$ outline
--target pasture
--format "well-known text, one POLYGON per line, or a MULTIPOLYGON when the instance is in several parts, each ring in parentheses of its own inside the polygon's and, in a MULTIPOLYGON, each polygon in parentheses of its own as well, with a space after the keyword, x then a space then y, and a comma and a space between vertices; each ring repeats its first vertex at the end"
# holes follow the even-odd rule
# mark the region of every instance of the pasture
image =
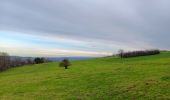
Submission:
POLYGON ((161 52, 161 54, 157 55, 139 57, 127 58, 122 59, 114 56, 112 57, 106 57, 80 61, 71 61, 72 65, 69 69, 65 70, 65 69, 59 66, 57 62, 41 64, 32 65, 28 65, 23 67, 12 68, 0 73, 0 100, 170 100, 170 52, 161 52))

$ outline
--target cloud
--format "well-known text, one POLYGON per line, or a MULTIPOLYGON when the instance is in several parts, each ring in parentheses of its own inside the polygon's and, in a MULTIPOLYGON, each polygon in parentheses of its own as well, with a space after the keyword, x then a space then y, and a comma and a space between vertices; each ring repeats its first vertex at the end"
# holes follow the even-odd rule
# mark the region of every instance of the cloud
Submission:
POLYGON ((68 57, 75 56, 80 57, 82 56, 87 57, 85 56, 90 57, 88 56, 94 57, 98 57, 103 56, 110 55, 113 53, 105 52, 99 52, 87 51, 77 50, 73 50, 57 49, 53 49, 47 48, 49 49, 45 48, 33 47, 30 48, 16 45, 15 46, 1 45, 1 50, 3 51, 10 52, 10 54, 16 56, 14 55, 21 56, 31 56, 35 57, 36 56, 43 57, 41 56, 46 57, 57 57, 55 56, 62 57, 68 57))
POLYGON ((158 48, 163 49, 169 49, 170 43, 169 37, 170 35, 170 16, 169 12, 170 6, 170 0, 144 0, 140 1, 132 0, 73 0, 29 0, 25 1, 21 0, 2 0, 0 3, 0 31, 8 31, 17 32, 23 34, 29 34, 35 36, 40 36, 45 37, 52 40, 61 40, 70 42, 70 46, 71 45, 75 44, 80 46, 78 47, 73 46, 74 51, 76 49, 87 50, 95 52, 114 52, 121 48, 126 50, 158 48))

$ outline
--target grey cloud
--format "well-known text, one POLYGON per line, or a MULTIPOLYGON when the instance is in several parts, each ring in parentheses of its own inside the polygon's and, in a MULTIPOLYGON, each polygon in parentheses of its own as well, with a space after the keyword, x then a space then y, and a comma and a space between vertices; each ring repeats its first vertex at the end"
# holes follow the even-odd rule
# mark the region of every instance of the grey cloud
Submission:
POLYGON ((15 31, 30 33, 30 34, 39 33, 40 35, 47 34, 53 36, 63 36, 72 39, 78 39, 84 41, 90 41, 95 42, 94 44, 103 46, 104 44, 109 45, 115 44, 123 46, 121 47, 138 48, 156 48, 169 49, 170 43, 169 37, 170 35, 170 10, 170 0, 5 0, 0 1, 0 30, 15 31))

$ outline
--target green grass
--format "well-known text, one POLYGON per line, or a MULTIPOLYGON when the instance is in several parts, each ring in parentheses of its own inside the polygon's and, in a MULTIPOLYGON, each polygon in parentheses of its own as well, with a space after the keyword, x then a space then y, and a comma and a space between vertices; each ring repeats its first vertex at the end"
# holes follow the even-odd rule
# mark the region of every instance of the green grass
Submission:
POLYGON ((58 63, 51 63, 35 65, 25 66, 24 67, 12 68, 6 71, 0 73, 0 100, 170 100, 170 52, 163 52, 159 55, 147 56, 121 59, 116 57, 109 57, 80 61, 73 61, 71 67, 67 70, 61 67, 58 67, 58 63))

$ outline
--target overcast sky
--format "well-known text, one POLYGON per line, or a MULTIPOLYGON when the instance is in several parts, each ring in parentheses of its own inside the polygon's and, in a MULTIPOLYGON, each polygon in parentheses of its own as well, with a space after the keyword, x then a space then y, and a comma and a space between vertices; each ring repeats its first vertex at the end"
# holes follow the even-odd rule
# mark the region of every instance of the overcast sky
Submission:
POLYGON ((170 0, 0 0, 0 51, 5 51, 12 55, 25 56, 100 56, 109 55, 116 52, 120 49, 128 50, 151 49, 170 49, 170 38, 169 40, 170 32, 170 0))

